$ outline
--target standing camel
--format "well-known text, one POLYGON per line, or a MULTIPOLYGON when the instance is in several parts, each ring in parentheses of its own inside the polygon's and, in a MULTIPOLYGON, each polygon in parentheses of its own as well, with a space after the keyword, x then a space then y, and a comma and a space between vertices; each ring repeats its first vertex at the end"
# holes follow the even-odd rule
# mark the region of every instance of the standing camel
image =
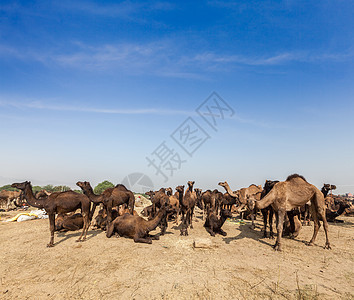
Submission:
POLYGON ((188 187, 183 197, 181 205, 180 204, 182 214, 183 232, 188 234, 186 231, 189 225, 192 230, 193 228, 192 221, 194 209, 196 203, 197 197, 196 193, 193 189, 194 181, 188 181, 188 187))
POLYGON ((46 198, 42 199, 38 199, 34 196, 31 184, 29 181, 21 183, 13 183, 12 186, 23 191, 28 204, 34 207, 42 209, 44 208, 47 213, 49 217, 49 220, 51 236, 49 244, 47 244, 47 247, 54 247, 55 216, 57 214, 66 213, 75 211, 80 208, 84 221, 83 230, 77 242, 82 240, 83 242, 86 238, 87 232, 90 225, 91 220, 94 213, 94 208, 90 210, 91 203, 88 197, 82 194, 77 193, 72 191, 61 192, 57 192, 53 193, 46 198))
POLYGON ((323 220, 323 224, 325 232, 326 238, 325 248, 331 249, 328 234, 328 224, 326 218, 326 210, 323 193, 313 185, 307 182, 305 178, 297 174, 289 175, 286 181, 276 183, 270 192, 262 199, 258 201, 255 201, 255 208, 262 209, 272 204, 272 206, 276 215, 277 237, 274 247, 274 250, 281 251, 281 240, 285 213, 297 207, 300 207, 309 201, 311 201, 311 210, 314 223, 314 233, 308 245, 313 245, 317 236, 320 225, 319 217, 323 220))
POLYGON ((116 206, 118 211, 119 206, 123 204, 128 204, 131 213, 133 216, 134 210, 135 198, 133 193, 127 189, 124 185, 120 184, 117 185, 113 188, 109 188, 107 189, 99 195, 94 194, 93 190, 89 182, 80 182, 80 181, 75 184, 82 189, 84 194, 96 205, 103 203, 107 210, 107 225, 112 221, 112 208, 116 206))

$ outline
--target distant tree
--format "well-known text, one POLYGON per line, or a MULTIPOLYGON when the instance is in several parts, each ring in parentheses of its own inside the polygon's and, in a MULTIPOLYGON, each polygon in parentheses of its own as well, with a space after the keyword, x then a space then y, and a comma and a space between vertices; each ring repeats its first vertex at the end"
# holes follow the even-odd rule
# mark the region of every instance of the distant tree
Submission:
POLYGON ((104 181, 98 184, 94 189, 94 193, 96 194, 100 194, 105 190, 108 188, 110 188, 114 187, 114 184, 106 180, 107 181, 104 181))
POLYGON ((10 183, 9 185, 5 185, 1 187, 0 188, 0 192, 1 190, 14 191, 18 191, 18 189, 11 187, 10 183))
POLYGON ((48 192, 53 192, 54 190, 52 189, 54 189, 53 185, 49 184, 42 187, 42 189, 44 189, 48 192))
POLYGON ((39 186, 33 186, 32 189, 34 193, 36 193, 44 189, 45 188, 43 188, 39 186))
POLYGON ((68 186, 62 185, 58 186, 53 187, 53 192, 62 192, 71 190, 72 189, 68 186))
POLYGON ((79 190, 80 189, 77 189, 73 190, 74 192, 82 194, 83 193, 81 189, 79 190))

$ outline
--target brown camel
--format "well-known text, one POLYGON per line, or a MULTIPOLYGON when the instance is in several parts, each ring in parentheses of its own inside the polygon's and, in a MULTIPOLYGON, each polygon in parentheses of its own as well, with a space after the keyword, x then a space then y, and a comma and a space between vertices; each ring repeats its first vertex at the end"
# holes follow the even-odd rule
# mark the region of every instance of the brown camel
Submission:
POLYGON ((4 190, 0 191, 0 202, 3 206, 5 203, 6 207, 7 212, 8 211, 12 201, 13 201, 19 198, 21 193, 20 191, 11 191, 4 190))
POLYGON ((91 211, 90 207, 91 205, 89 198, 87 196, 71 191, 61 192, 57 192, 53 193, 48 197, 43 199, 39 199, 35 198, 32 189, 31 183, 28 181, 21 183, 15 183, 11 186, 24 191, 24 195, 29 205, 38 208, 42 209, 44 208, 47 213, 49 217, 50 228, 51 236, 50 241, 47 247, 54 247, 55 216, 57 214, 64 213, 73 212, 80 208, 84 219, 84 224, 82 233, 77 241, 85 240, 90 223, 94 212, 94 207, 91 211))
POLYGON ((220 216, 219 218, 215 212, 216 211, 210 211, 204 224, 204 226, 209 234, 214 237, 216 233, 225 236, 228 234, 220 228, 223 226, 223 225, 227 218, 231 218, 233 216, 232 215, 231 211, 223 209, 221 209, 220 212, 220 216))
POLYGON ((261 200, 255 202, 255 208, 262 209, 272 204, 272 206, 276 215, 277 231, 277 239, 273 249, 281 251, 281 241, 284 219, 286 212, 292 210, 293 208, 300 207, 309 201, 311 201, 312 216, 314 220, 314 232, 309 244, 310 245, 314 244, 320 225, 319 218, 322 218, 326 237, 326 241, 325 248, 331 249, 328 234, 328 224, 325 216, 326 211, 323 194, 313 185, 308 183, 305 178, 297 174, 293 174, 286 179, 286 181, 276 183, 270 192, 261 200))
MULTIPOLYGON (((107 226, 107 211, 104 207, 103 209, 100 209, 93 223, 93 227, 99 229, 101 229, 105 231, 107 226)), ((113 220, 119 216, 119 215, 118 211, 114 208, 112 210, 112 218, 113 220)))
MULTIPOLYGON (((226 181, 224 182, 220 182, 219 185, 223 186, 228 194, 233 198, 235 198, 234 201, 238 200, 241 204, 239 208, 238 207, 238 212, 242 212, 247 209, 250 213, 252 224, 251 226, 254 230, 255 226, 254 219, 255 213, 254 209, 250 206, 249 199, 260 200, 262 189, 262 187, 254 184, 252 184, 247 188, 242 188, 239 190, 235 192, 233 192, 226 181)), ((225 198, 229 196, 225 195, 225 198)))
POLYGON ((228 183, 226 181, 224 182, 219 182, 218 185, 222 186, 226 190, 226 194, 225 192, 222 202, 222 206, 227 209, 231 210, 232 205, 236 204, 239 198, 239 191, 235 192, 232 191, 228 183))
MULTIPOLYGON (((125 214, 130 214, 130 212, 129 208, 127 208, 125 204, 124 204, 120 206, 118 210, 118 215, 121 216, 125 214)), ((135 216, 139 215, 138 214, 134 209, 133 214, 135 216)))
POLYGON ((166 206, 162 206, 157 215, 153 219, 148 221, 139 216, 135 216, 128 214, 123 215, 118 217, 112 222, 108 225, 106 235, 109 239, 115 232, 118 238, 120 236, 124 237, 133 238, 135 243, 136 242, 152 244, 152 239, 158 239, 158 236, 153 236, 149 235, 149 232, 155 229, 166 215, 166 206))
POLYGON ((193 190, 194 181, 188 181, 188 187, 185 193, 183 198, 179 199, 181 200, 180 205, 182 217, 182 222, 185 225, 181 227, 181 235, 188 235, 188 231, 187 230, 188 226, 192 229, 193 229, 192 220, 195 206, 197 198, 196 192, 194 191, 193 190))
POLYGON ((35 198, 40 199, 48 197, 51 193, 46 191, 47 190, 40 190, 42 191, 38 191, 35 195, 35 198))
POLYGON ((84 219, 81 213, 71 214, 69 214, 59 213, 55 220, 55 231, 75 231, 80 229, 83 228, 84 224, 84 219))
MULTIPOLYGON (((174 223, 177 224, 178 224, 178 218, 180 210, 180 198, 181 192, 176 189, 176 191, 174 195, 172 195, 172 188, 171 191, 167 190, 168 195, 169 193, 171 194, 169 197, 169 210, 171 211, 171 215, 177 214, 176 215, 174 223)), ((183 195, 183 190, 182 192, 182 197, 183 195)))
MULTIPOLYGON (((153 217, 156 216, 157 212, 158 209, 169 204, 169 198, 166 194, 166 189, 162 187, 159 191, 153 192, 155 191, 150 191, 146 193, 146 195, 150 196, 150 200, 152 201, 152 211, 153 217)), ((161 230, 161 234, 164 235, 168 226, 167 219, 167 215, 160 223, 161 230)))
POLYGON ((288 236, 291 238, 296 238, 299 234, 300 231, 302 227, 301 221, 299 219, 300 211, 295 209, 289 212, 285 215, 284 227, 282 236, 288 236))
POLYGON ((107 221, 109 224, 112 220, 112 208, 115 207, 119 208, 120 205, 124 204, 128 204, 130 209, 130 213, 133 214, 135 199, 134 194, 125 187, 124 185, 120 184, 117 185, 113 188, 109 188, 104 191, 99 195, 94 194, 93 190, 89 182, 80 182, 80 181, 76 183, 82 190, 85 195, 96 205, 103 203, 107 210, 107 221))
POLYGON ((214 211, 217 215, 217 209, 216 196, 214 192, 210 190, 207 190, 201 194, 201 202, 203 213, 203 219, 204 221, 205 217, 209 215, 210 211, 214 211))

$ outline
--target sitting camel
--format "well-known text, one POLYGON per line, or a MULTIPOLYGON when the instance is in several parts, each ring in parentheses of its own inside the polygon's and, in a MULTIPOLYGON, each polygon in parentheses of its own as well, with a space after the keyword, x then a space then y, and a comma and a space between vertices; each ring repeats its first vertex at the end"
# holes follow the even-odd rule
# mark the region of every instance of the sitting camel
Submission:
POLYGON ((95 205, 91 211, 91 203, 88 197, 82 194, 77 193, 72 191, 61 192, 57 192, 53 193, 46 198, 42 199, 38 199, 34 196, 31 184, 29 181, 21 183, 13 183, 12 186, 23 191, 28 204, 34 207, 42 209, 44 208, 47 213, 49 217, 50 228, 51 236, 50 241, 47 247, 54 247, 55 216, 57 214, 64 213, 73 212, 80 208, 83 216, 84 222, 83 230, 78 240, 77 241, 85 240, 87 233, 92 217, 94 213, 95 205))
MULTIPOLYGON (((100 210, 95 218, 93 225, 93 227, 97 229, 106 230, 107 224, 107 210, 104 208, 100 210)), ((119 216, 119 214, 117 210, 113 208, 112 211, 112 218, 113 220, 119 216)))
POLYGON ((107 221, 109 224, 112 220, 112 207, 118 207, 123 204, 128 204, 130 209, 130 213, 133 214, 135 199, 134 194, 125 187, 124 185, 120 184, 117 185, 113 188, 109 188, 107 189, 99 195, 95 195, 91 186, 90 183, 85 181, 86 182, 77 182, 76 184, 82 189, 84 194, 96 205, 103 203, 107 210, 107 221))
POLYGON ((59 213, 55 220, 55 231, 75 231, 80 229, 83 228, 84 224, 84 219, 81 213, 71 214, 72 215, 61 213, 60 215, 59 213))
POLYGON ((233 216, 232 215, 231 211, 223 209, 221 209, 220 212, 220 216, 219 218, 215 212, 216 211, 210 211, 208 215, 204 224, 204 226, 209 234, 214 237, 216 233, 225 236, 228 234, 220 228, 223 226, 223 225, 227 218, 231 218, 233 216))
POLYGON ((1 190, 0 193, 0 202, 3 206, 5 203, 6 207, 7 212, 8 211, 10 207, 12 201, 16 201, 20 196, 21 192, 19 191, 13 191, 1 190))
POLYGON ((314 220, 314 233, 308 245, 313 245, 317 236, 320 225, 319 218, 322 218, 326 237, 325 249, 331 249, 328 234, 328 224, 326 218, 326 211, 323 194, 313 185, 307 182, 305 178, 297 174, 293 174, 286 179, 286 181, 276 183, 270 192, 262 199, 258 201, 255 201, 255 208, 262 209, 272 204, 272 206, 276 215, 277 231, 277 238, 274 247, 275 250, 281 251, 281 240, 283 229, 283 224, 286 211, 290 211, 294 208, 302 206, 309 201, 311 201, 312 216, 314 220))
POLYGON ((157 214, 153 219, 148 221, 143 218, 139 216, 134 216, 129 214, 125 214, 116 218, 115 220, 108 225, 106 235, 109 239, 115 232, 118 237, 124 237, 133 238, 135 243, 136 242, 152 244, 152 239, 158 239, 158 236, 153 236, 149 235, 149 232, 155 229, 160 223, 163 218, 166 217, 166 205, 160 208, 157 214))

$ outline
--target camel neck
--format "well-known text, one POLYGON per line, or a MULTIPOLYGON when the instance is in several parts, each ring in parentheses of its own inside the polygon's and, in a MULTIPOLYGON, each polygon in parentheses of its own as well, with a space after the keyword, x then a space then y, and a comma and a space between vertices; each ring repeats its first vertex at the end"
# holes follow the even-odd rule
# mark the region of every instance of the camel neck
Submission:
POLYGON ((28 184, 25 188, 24 195, 28 203, 32 206, 38 208, 43 208, 44 206, 44 199, 38 200, 40 199, 35 198, 35 197, 33 193, 32 187, 29 185, 28 184))
POLYGON ((147 221, 147 227, 148 231, 151 231, 155 229, 158 225, 163 217, 165 213, 165 210, 162 208, 161 208, 156 216, 156 217, 149 221, 147 221))
POLYGON ((100 199, 101 198, 100 195, 96 195, 93 191, 92 187, 91 186, 88 188, 83 189, 83 192, 92 202, 97 203, 101 202, 100 199))

